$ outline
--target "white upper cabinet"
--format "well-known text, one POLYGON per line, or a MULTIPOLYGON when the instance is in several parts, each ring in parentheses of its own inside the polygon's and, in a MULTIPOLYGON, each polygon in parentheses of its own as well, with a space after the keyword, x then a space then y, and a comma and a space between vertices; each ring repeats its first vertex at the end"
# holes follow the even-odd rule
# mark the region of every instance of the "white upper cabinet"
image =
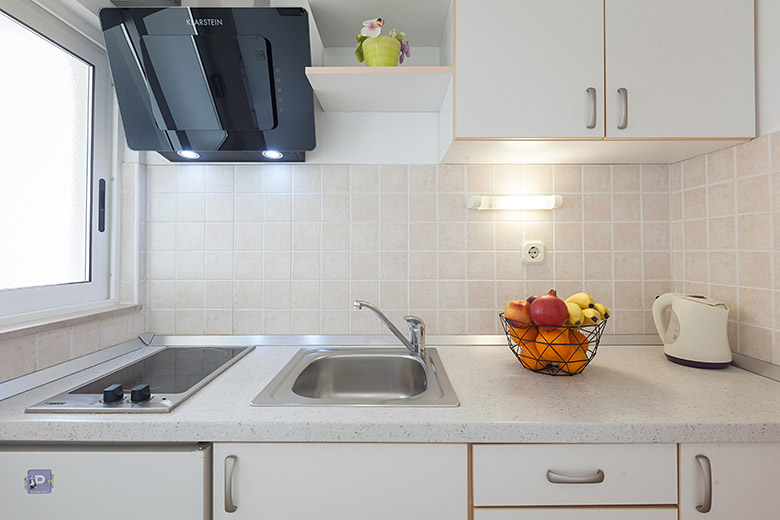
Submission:
POLYGON ((755 135, 753 0, 606 0, 605 21, 606 46, 605 50, 607 95, 606 110, 606 137, 611 138, 720 138, 751 137, 755 135), (625 89, 625 95, 619 94, 618 89, 625 89), (627 118, 624 113, 627 99, 627 118))
POLYGON ((460 138, 601 138, 604 134, 603 101, 604 97, 603 28, 602 0, 455 0, 455 61, 456 67, 455 98, 455 135, 460 138))
POLYGON ((546 0, 455 0, 455 44, 454 139, 623 139, 722 139, 747 138, 755 136, 753 0, 546 0))
POLYGON ((324 47, 315 45, 318 58, 307 72, 323 110, 317 112, 318 146, 307 158, 314 163, 572 163, 673 163, 741 143, 755 136, 754 0, 445 0, 384 2, 377 0, 308 0, 324 47), (408 32, 413 57, 402 66, 370 70, 354 61, 354 37, 364 19, 381 15, 389 26, 408 32))

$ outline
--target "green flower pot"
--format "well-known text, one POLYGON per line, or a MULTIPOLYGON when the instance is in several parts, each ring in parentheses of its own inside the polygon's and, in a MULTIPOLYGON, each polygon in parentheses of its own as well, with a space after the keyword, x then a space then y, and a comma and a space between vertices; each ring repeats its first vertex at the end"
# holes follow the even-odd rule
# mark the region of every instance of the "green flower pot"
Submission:
POLYGON ((389 36, 381 35, 375 38, 367 38, 362 45, 366 66, 397 66, 399 60, 401 44, 397 39, 389 36))

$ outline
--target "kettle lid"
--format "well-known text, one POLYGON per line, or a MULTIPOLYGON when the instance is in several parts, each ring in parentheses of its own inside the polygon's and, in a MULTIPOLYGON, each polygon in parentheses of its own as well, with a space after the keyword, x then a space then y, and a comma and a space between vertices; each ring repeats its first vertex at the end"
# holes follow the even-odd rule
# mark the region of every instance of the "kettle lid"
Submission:
POLYGON ((699 295, 684 295, 680 294, 678 298, 692 302, 707 305, 714 307, 719 307, 728 310, 728 306, 724 303, 722 301, 707 297, 699 295))

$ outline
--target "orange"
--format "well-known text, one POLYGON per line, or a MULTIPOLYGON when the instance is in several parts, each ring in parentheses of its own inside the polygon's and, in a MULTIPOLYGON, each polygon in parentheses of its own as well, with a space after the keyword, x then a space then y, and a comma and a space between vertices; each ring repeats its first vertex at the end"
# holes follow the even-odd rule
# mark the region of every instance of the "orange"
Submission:
POLYGON ((572 353, 566 362, 560 363, 558 365, 560 369, 570 374, 575 374, 581 372, 588 362, 586 350, 584 350, 580 347, 575 347, 572 353))
POLYGON ((573 330, 569 330, 570 342, 575 345, 568 359, 563 363, 559 363, 559 368, 567 373, 574 374, 581 372, 588 363, 588 349, 589 343, 586 337, 581 332, 573 330))
POLYGON ((575 345, 572 345, 570 336, 566 327, 540 327, 536 341, 540 356, 542 360, 554 362, 563 362, 570 357, 575 345))
POLYGON ((585 335, 578 331, 574 330, 570 330, 569 332, 571 336, 571 343, 578 345, 587 353, 589 346, 589 342, 585 335))
POLYGON ((546 367, 547 363, 540 360, 540 358, 535 341, 537 334, 537 329, 534 327, 529 327, 520 342, 521 348, 519 355, 519 358, 522 364, 527 368, 533 370, 540 370, 546 367))
POLYGON ((530 326, 511 326, 518 322, 506 322, 510 325, 510 337, 515 344, 522 344, 529 341, 534 341, 537 334, 536 327, 530 326))

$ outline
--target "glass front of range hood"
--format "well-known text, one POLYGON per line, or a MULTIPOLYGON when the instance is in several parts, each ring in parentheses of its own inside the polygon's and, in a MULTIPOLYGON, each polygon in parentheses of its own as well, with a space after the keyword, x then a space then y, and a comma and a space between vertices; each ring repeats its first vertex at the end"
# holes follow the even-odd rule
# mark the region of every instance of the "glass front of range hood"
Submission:
POLYGON ((259 152, 270 149, 283 151, 285 161, 303 160, 303 153, 289 154, 314 149, 313 92, 304 73, 310 64, 307 12, 299 8, 109 8, 101 11, 101 20, 128 144, 131 149, 158 151, 170 159, 179 160, 175 152, 194 149, 206 160, 265 161, 259 152))

